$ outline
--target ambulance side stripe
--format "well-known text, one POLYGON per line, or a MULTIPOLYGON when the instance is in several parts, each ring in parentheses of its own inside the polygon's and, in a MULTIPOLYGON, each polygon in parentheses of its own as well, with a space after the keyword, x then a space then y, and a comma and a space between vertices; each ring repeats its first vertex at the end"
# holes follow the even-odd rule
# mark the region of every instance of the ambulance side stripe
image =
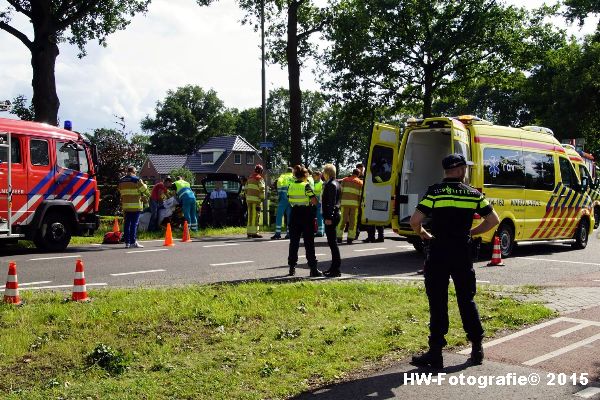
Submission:
POLYGON ((542 228, 546 222, 551 222, 547 219, 551 212, 554 208, 554 216, 557 211, 558 202, 560 201, 560 196, 562 196, 566 190, 566 188, 560 184, 558 184, 553 193, 557 195, 554 204, 552 202, 548 202, 546 209, 546 213, 542 219, 539 225, 533 233, 531 237, 535 238, 542 228), (561 190, 559 196, 557 194, 560 188, 561 190))

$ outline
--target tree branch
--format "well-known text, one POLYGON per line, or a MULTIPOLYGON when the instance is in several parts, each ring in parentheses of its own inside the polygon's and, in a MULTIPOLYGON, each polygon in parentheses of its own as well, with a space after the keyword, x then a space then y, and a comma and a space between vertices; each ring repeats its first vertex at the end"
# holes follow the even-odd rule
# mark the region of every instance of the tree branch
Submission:
POLYGON ((325 18, 320 24, 313 28, 297 34, 297 37, 298 41, 304 40, 306 38, 312 34, 323 30, 325 26, 329 23, 329 18, 325 18))
POLYGON ((14 7, 17 12, 21 13, 30 18, 32 17, 31 11, 24 8, 16 1, 14 0, 7 0, 8 3, 13 7, 14 7))
POLYGON ((11 34, 21 41, 29 50, 31 50, 33 46, 33 44, 26 35, 8 24, 0 21, 0 29, 1 29, 11 34))
MULTIPOLYGON (((80 8, 73 13, 69 16, 62 20, 57 23, 57 32, 61 32, 67 28, 73 23, 83 17, 87 14, 96 6, 97 2, 90 0, 83 0, 76 2, 80 4, 80 8)), ((74 3, 73 3, 72 7, 76 7, 76 3, 74 3)))

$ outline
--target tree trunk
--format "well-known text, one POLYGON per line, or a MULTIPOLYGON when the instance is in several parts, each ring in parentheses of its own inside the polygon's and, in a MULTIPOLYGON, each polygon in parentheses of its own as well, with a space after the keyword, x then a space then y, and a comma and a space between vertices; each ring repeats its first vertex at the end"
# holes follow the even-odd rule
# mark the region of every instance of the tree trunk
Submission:
POLYGON ((58 125, 58 111, 60 103, 56 92, 55 73, 55 64, 59 51, 56 41, 56 28, 53 23, 52 16, 51 2, 42 0, 31 1, 32 15, 32 22, 34 30, 34 38, 33 45, 31 49, 31 62, 33 73, 32 85, 33 91, 32 103, 34 108, 35 116, 35 121, 47 123, 53 125, 58 125))
POLYGON ((300 70, 298 55, 297 17, 299 2, 293 1, 289 4, 288 15, 287 40, 286 54, 288 67, 289 93, 290 97, 289 109, 290 117, 291 160, 291 165, 301 164, 302 145, 301 124, 301 107, 300 70))
POLYGON ((433 69, 430 63, 425 66, 424 73, 424 83, 423 106, 423 118, 428 118, 432 116, 433 91, 433 69))

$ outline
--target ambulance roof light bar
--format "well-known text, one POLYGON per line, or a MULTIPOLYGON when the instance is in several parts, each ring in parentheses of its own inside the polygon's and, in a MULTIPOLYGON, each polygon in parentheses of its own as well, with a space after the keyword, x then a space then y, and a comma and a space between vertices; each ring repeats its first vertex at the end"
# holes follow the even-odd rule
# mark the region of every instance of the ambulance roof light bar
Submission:
POLYGON ((561 145, 565 148, 568 148, 574 150, 576 150, 575 146, 574 146, 570 144, 563 144, 561 145))
POLYGON ((407 119, 406 124, 407 127, 413 127, 418 125, 422 123, 424 120, 419 118, 411 117, 407 119))
POLYGON ((453 118, 458 120, 462 123, 466 125, 472 125, 476 124, 485 125, 493 125, 493 123, 489 121, 485 120, 474 115, 461 115, 457 117, 453 117, 453 118))
POLYGON ((543 133, 553 136, 554 136, 554 134, 552 130, 548 128, 539 126, 524 126, 520 128, 527 131, 543 133))

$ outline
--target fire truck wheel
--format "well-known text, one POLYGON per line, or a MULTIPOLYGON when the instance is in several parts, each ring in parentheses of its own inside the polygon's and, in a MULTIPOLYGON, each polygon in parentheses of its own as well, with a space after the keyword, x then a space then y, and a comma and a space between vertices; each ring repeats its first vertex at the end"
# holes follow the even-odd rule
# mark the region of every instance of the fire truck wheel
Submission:
POLYGON ((71 227, 64 216, 56 212, 50 212, 45 217, 39 234, 34 238, 34 242, 37 247, 43 250, 50 251, 63 251, 68 245, 71 238, 71 227))

